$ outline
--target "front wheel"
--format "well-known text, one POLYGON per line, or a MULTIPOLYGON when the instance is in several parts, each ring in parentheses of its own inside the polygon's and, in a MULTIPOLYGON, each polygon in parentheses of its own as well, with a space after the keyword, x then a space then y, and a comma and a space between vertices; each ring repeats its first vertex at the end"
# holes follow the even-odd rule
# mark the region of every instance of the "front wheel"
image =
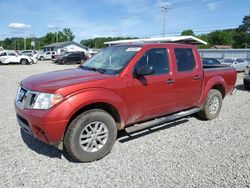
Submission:
POLYGON ((211 89, 208 94, 207 98, 203 107, 203 108, 198 114, 199 117, 205 120, 210 120, 215 119, 218 115, 221 109, 222 105, 222 95, 218 90, 212 89, 211 89))
POLYGON ((27 65, 29 63, 27 59, 21 59, 20 63, 23 65, 27 65))
POLYGON ((116 124, 112 116, 106 112, 102 110, 90 110, 81 114, 72 121, 69 126, 66 132, 64 139, 64 145, 67 152, 74 158, 78 161, 83 162, 90 162, 101 159, 108 154, 111 150, 115 142, 117 135, 117 129, 116 124))

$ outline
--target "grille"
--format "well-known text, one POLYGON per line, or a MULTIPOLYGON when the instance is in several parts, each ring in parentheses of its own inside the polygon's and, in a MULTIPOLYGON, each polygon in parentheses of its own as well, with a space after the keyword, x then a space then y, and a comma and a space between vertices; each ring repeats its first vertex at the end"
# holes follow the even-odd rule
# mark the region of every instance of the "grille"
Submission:
POLYGON ((37 92, 31 91, 26 89, 21 86, 20 86, 18 90, 17 96, 16 98, 16 102, 17 106, 18 106, 23 109, 26 108, 31 108, 34 103, 38 94, 37 92))

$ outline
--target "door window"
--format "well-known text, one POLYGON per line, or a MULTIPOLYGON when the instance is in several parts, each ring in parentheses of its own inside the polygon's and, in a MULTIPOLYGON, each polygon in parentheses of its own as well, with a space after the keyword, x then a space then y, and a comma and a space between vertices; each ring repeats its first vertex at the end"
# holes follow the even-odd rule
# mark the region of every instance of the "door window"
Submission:
POLYGON ((236 62, 236 64, 240 63, 244 63, 244 60, 242 59, 237 59, 236 62))
POLYGON ((195 61, 192 49, 186 48, 177 48, 173 51, 175 51, 176 60, 177 68, 179 72, 191 71, 192 70, 195 68, 195 61))
POLYGON ((0 52, 0 56, 7 56, 7 53, 6 52, 2 52, 1 54, 0 52))
POLYGON ((135 66, 135 69, 139 69, 144 66, 152 66, 154 70, 154 75, 165 74, 169 72, 169 66, 168 57, 166 51, 166 49, 160 48, 156 49, 152 49, 145 53, 137 63, 135 66))

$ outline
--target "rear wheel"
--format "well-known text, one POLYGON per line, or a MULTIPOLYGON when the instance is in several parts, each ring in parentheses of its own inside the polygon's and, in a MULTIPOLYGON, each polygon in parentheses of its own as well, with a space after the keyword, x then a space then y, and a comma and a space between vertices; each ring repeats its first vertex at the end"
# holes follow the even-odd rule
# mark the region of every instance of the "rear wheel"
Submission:
POLYGON ((40 58, 41 61, 44 61, 44 57, 42 55, 40 58))
POLYGON ((90 110, 81 114, 72 121, 69 126, 66 132, 64 139, 64 145, 66 150, 72 157, 81 162, 89 162, 101 159, 108 154, 111 150, 115 142, 117 135, 117 129, 116 124, 114 120, 111 115, 106 112, 102 110, 90 110))
POLYGON ((205 120, 210 120, 215 119, 218 115, 221 109, 222 105, 222 95, 218 90, 212 89, 211 89, 208 94, 207 98, 203 107, 203 108, 198 114, 199 117, 205 120))

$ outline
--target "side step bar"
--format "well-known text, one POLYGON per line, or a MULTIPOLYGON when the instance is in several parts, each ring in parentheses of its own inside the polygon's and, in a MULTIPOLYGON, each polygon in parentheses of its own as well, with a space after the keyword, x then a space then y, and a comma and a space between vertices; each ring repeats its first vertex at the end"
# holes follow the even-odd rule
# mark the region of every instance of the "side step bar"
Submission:
POLYGON ((138 124, 135 124, 132 126, 125 128, 125 131, 128 133, 132 133, 137 132, 141 130, 145 129, 158 125, 169 122, 175 120, 179 119, 186 116, 199 112, 202 109, 200 108, 195 108, 188 110, 179 112, 171 115, 159 118, 149 121, 138 124))

